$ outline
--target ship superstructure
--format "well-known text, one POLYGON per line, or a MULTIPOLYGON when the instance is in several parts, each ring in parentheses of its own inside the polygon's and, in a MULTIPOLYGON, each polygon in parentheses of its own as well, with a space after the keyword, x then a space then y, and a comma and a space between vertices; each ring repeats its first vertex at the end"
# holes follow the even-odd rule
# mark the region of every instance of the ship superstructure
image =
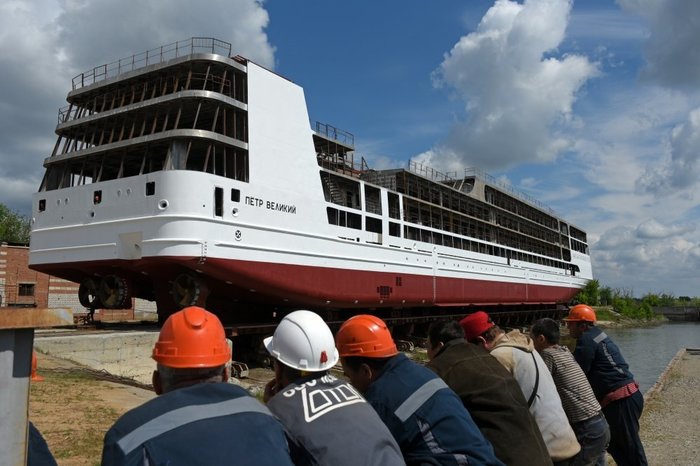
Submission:
POLYGON ((46 172, 38 193, 34 194, 30 263, 32 268, 81 283, 80 296, 83 306, 114 308, 128 306, 133 296, 157 301, 161 316, 191 303, 205 305, 231 321, 257 321, 256 305, 334 310, 419 308, 498 305, 548 305, 566 303, 592 276, 585 232, 560 218, 552 211, 475 170, 446 175, 414 162, 404 169, 371 170, 362 158, 355 162, 354 135, 326 124, 310 125, 303 90, 297 84, 240 56, 231 57, 230 45, 217 39, 193 38, 130 57, 77 76, 67 97, 68 107, 60 110, 55 150, 44 162, 46 172))

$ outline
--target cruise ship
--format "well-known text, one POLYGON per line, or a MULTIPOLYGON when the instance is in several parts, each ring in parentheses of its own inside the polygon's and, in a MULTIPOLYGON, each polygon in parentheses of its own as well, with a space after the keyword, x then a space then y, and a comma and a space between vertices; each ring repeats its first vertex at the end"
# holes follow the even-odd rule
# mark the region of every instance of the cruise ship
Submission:
POLYGON ((189 38, 97 67, 75 77, 64 108, 58 110, 57 140, 52 153, 44 160, 45 174, 33 201, 30 266, 36 270, 80 283, 79 300, 87 309, 131 307, 133 297, 155 301, 161 318, 186 305, 202 304, 230 322, 265 322, 279 310, 304 308, 342 313, 372 310, 386 316, 417 308, 425 312, 473 307, 549 307, 567 303, 593 277, 585 232, 537 201, 472 168, 460 173, 442 173, 411 160, 404 169, 374 170, 356 153, 354 135, 326 123, 310 122, 303 89, 290 80, 243 57, 231 54, 231 44, 212 38, 189 38))

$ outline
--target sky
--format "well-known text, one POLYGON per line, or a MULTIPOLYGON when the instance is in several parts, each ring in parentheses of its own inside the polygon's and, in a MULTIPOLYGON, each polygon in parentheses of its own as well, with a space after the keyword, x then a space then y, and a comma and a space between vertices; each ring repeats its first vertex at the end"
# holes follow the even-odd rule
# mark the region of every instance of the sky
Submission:
POLYGON ((382 1, 190 0, 0 0, 0 201, 21 214, 31 214, 31 194, 36 191, 43 175, 42 161, 53 151, 58 108, 63 107, 74 76, 93 67, 193 36, 213 37, 232 43, 232 51, 281 74, 304 88, 311 118, 355 134, 356 153, 375 169, 405 167, 411 159, 448 173, 474 166, 549 206, 568 221, 587 232, 595 277, 602 285, 640 297, 648 293, 700 297, 700 93, 700 2, 695 0, 488 0, 388 0, 382 1))

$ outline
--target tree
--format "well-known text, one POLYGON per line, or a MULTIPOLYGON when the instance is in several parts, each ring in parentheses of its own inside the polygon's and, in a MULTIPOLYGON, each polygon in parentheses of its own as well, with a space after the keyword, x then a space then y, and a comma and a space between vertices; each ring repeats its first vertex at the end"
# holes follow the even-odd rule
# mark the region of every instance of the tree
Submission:
POLYGON ((29 217, 20 214, 11 210, 5 205, 0 203, 0 242, 5 242, 15 244, 28 245, 30 237, 30 224, 29 217))
POLYGON ((608 288, 607 286, 600 289, 600 304, 606 306, 611 304, 612 303, 613 295, 613 291, 609 286, 608 288))
POLYGON ((599 280, 590 280, 582 290, 575 296, 574 300, 579 303, 587 304, 593 306, 599 305, 599 280))

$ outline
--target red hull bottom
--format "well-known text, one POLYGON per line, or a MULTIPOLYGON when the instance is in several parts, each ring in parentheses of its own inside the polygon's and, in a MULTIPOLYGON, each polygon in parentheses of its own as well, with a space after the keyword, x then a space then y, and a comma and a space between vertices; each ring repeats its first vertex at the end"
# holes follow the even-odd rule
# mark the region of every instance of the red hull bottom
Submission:
POLYGON ((578 292, 577 288, 482 280, 471 280, 379 272, 208 258, 201 263, 199 258, 161 257, 128 261, 118 260, 86 262, 66 264, 47 264, 31 265, 37 271, 78 282, 87 277, 114 274, 128 279, 133 285, 133 296, 157 301, 159 309, 172 308, 173 303, 166 303, 172 280, 183 272, 193 273, 207 284, 211 299, 223 302, 262 302, 278 306, 341 309, 388 307, 400 308, 438 306, 479 306, 566 303, 578 292))

